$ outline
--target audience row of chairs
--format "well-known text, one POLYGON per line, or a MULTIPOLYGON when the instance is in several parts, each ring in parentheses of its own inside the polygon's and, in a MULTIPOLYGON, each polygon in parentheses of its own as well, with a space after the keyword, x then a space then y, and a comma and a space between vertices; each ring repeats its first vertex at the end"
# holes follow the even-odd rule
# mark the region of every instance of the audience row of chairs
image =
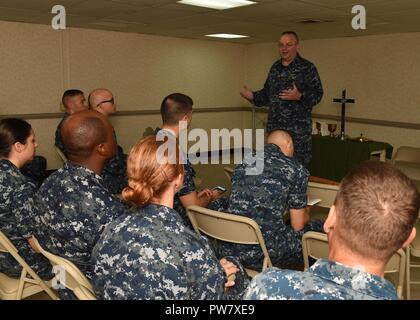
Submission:
MULTIPOLYGON (((244 217, 216 211, 196 206, 190 206, 187 211, 195 231, 215 239, 241 244, 260 245, 261 249, 264 254, 264 260, 262 270, 272 265, 260 228, 254 220, 244 217)), ((51 289, 52 281, 43 281, 21 257, 16 248, 4 234, 0 231, 0 252, 9 252, 22 267, 21 279, 12 279, 0 272, 0 299, 23 299, 43 291, 52 299, 57 300, 58 298, 55 292, 51 289)), ((80 300, 94 300, 95 296, 90 282, 74 264, 68 260, 45 251, 34 238, 34 246, 55 266, 60 266, 65 272, 65 286, 72 291, 80 300)), ((395 283, 398 296, 402 298, 404 278, 404 271, 406 275, 407 299, 410 299, 410 284, 420 284, 420 281, 411 281, 410 268, 420 266, 411 264, 410 256, 420 257, 420 235, 405 251, 400 249, 392 258, 386 267, 386 274, 391 273, 399 274, 395 283)), ((313 232, 306 232, 303 237, 302 242, 304 257, 304 263, 305 271, 309 266, 309 257, 315 259, 328 258, 329 249, 327 236, 321 233, 313 232)), ((310 181, 308 185, 308 198, 318 198, 322 200, 315 207, 327 209, 333 204, 338 187, 334 184, 327 184, 310 181)), ((420 149, 405 147, 400 147, 392 160, 394 165, 420 164, 420 149)), ((230 181, 233 172, 233 168, 225 167, 225 173, 230 181)), ((247 273, 252 277, 258 274, 259 270, 246 269, 247 273)), ((64 162, 68 161, 58 148, 56 149, 64 162)), ((326 217, 324 210, 322 217, 326 217)))
POLYGON ((57 266, 62 269, 59 275, 49 281, 42 280, 36 273, 24 260, 19 254, 17 249, 7 237, 0 230, 0 252, 10 253, 16 261, 21 265, 22 269, 20 279, 11 278, 0 272, 0 300, 21 300, 39 293, 43 291, 53 300, 60 300, 52 288, 53 284, 62 285, 71 290, 79 300, 95 300, 95 297, 92 286, 89 281, 81 271, 70 261, 46 251, 42 248, 36 238, 33 238, 33 243, 36 249, 49 260, 53 267, 57 266))

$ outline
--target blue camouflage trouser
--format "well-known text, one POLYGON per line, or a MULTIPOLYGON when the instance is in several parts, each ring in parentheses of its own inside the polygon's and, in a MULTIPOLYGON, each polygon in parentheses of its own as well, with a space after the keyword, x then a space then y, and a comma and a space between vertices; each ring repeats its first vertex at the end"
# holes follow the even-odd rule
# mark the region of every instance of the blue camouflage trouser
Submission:
POLYGON ((305 134, 301 133, 297 134, 293 132, 289 132, 291 135, 293 140, 294 146, 294 156, 305 168, 309 170, 310 168, 310 164, 312 156, 312 137, 311 133, 307 134, 305 134))

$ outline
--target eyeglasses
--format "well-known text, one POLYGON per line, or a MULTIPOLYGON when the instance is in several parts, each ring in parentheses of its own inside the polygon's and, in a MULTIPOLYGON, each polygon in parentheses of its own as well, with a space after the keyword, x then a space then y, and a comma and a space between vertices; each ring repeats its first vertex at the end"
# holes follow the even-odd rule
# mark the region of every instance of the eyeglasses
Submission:
POLYGON ((106 103, 110 103, 114 104, 114 98, 113 96, 110 100, 106 100, 99 103, 99 105, 98 103, 96 107, 99 107, 101 104, 106 103))

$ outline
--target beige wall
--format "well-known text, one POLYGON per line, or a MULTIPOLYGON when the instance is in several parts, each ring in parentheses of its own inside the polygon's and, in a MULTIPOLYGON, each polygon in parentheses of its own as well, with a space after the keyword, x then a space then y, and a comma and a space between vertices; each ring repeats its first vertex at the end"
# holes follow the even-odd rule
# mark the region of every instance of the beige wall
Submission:
MULTIPOLYGON (((60 112, 60 98, 63 91, 69 88, 79 88, 87 93, 95 87, 108 87, 113 91, 120 111, 141 110, 158 110, 162 98, 169 93, 178 91, 188 93, 194 98, 196 108, 249 106, 237 93, 244 83, 255 89, 261 88, 271 65, 278 56, 276 43, 245 45, 92 30, 70 28, 64 31, 55 31, 47 26, 0 21, 0 65, 1 75, 0 115, 15 114, 50 113, 60 112)), ((331 102, 332 98, 338 96, 343 88, 347 88, 349 96, 355 98, 357 103, 349 107, 348 116, 355 117, 416 123, 420 123, 418 108, 420 93, 417 87, 420 82, 420 61, 416 58, 420 48, 420 32, 406 34, 302 41, 301 46, 302 55, 315 63, 322 78, 325 94, 321 104, 314 109, 314 113, 339 115, 339 106, 331 102)), ((395 146, 404 145, 419 146, 420 131, 352 123, 347 126, 349 135, 358 135, 362 132, 370 138, 389 142, 395 146)), ((140 137, 147 126, 154 127, 160 123, 161 118, 157 115, 112 117, 119 141, 126 151, 140 137)), ((194 113, 194 126, 206 128, 252 128, 252 118, 249 112, 194 113)), ((52 148, 55 130, 60 118, 31 120, 39 141, 38 153, 47 157, 49 168, 56 168, 62 164, 52 148)), ((257 127, 263 127, 264 114, 257 114, 257 127)))
MULTIPOLYGON (((419 110, 420 96, 420 61, 417 56, 420 51, 420 33, 400 34, 302 41, 300 45, 302 56, 310 60, 317 66, 324 88, 324 96, 320 104, 314 108, 313 112, 318 114, 339 115, 341 110, 340 105, 332 103, 332 98, 341 97, 341 90, 347 89, 348 97, 356 99, 356 104, 348 106, 347 116, 359 118, 413 123, 420 124, 420 114, 419 110)), ((355 123, 348 123, 346 132, 353 136, 357 136, 361 133, 370 138, 389 142, 394 146, 394 150, 401 145, 407 145, 420 147, 420 130, 414 130, 355 123)), ((262 88, 269 69, 272 63, 278 58, 277 48, 275 44, 266 44, 250 45, 246 53, 246 82, 255 90, 262 88)))
MULTIPOLYGON (((49 26, 7 22, 0 21, 0 68, 2 76, 0 82, 2 93, 0 99, 0 115, 17 114, 52 113, 60 112, 60 99, 64 90, 70 88, 78 88, 87 93, 95 87, 106 87, 112 90, 116 98, 119 111, 146 110, 159 110, 163 97, 172 92, 183 92, 192 96, 195 108, 236 107, 244 104, 238 93, 244 78, 245 45, 134 34, 70 28, 64 31, 54 31, 49 26)), ((112 117, 119 143, 128 151, 130 147, 143 132, 146 126, 155 126, 160 123, 160 115, 146 116, 112 117)), ((54 142, 54 132, 60 118, 50 119, 30 120, 35 130, 39 143, 38 153, 47 157, 49 169, 59 167, 61 163, 52 146, 54 142)), ((205 128, 242 127, 242 112, 234 116, 229 113, 195 114, 194 125, 205 128)))

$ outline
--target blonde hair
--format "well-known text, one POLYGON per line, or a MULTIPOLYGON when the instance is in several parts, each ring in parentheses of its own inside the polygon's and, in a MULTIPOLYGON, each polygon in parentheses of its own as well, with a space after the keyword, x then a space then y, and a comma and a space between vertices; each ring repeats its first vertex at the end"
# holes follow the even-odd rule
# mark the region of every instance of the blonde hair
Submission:
POLYGON ((167 141, 156 141, 156 136, 150 136, 143 139, 133 146, 128 157, 127 164, 128 186, 122 192, 122 198, 134 206, 143 207, 150 203, 155 199, 160 197, 164 191, 168 188, 169 184, 181 174, 184 175, 184 166, 180 163, 179 148, 177 143, 176 150, 176 164, 170 164, 168 150, 165 151, 164 156, 167 161, 158 161, 157 157, 158 149, 167 141), (161 162, 167 162, 164 164, 161 162))

